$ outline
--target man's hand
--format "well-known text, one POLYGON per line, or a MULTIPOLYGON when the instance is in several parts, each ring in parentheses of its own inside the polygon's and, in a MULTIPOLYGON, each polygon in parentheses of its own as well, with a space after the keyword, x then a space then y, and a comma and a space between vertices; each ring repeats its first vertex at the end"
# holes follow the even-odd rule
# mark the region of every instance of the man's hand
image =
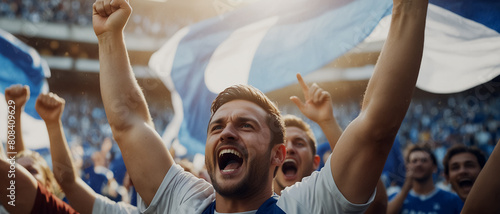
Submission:
POLYGON ((333 113, 333 106, 330 94, 326 91, 321 88, 315 83, 309 87, 307 85, 304 81, 300 74, 297 74, 297 78, 300 85, 304 94, 305 102, 303 103, 298 97, 294 96, 290 97, 290 100, 293 101, 304 115, 313 121, 319 124, 330 121, 335 120, 333 113))
POLYGON ((125 26, 132 11, 132 9, 128 1, 129 0, 97 0, 93 5, 93 25, 96 36, 98 37, 107 32, 114 33, 122 33, 125 26))
POLYGON ((55 122, 59 121, 62 115, 65 103, 65 100, 57 95, 52 93, 44 93, 39 95, 36 102, 35 108, 36 110, 40 116, 46 123, 51 122, 55 122))
POLYGON ((406 176, 405 177, 405 181, 403 185, 403 188, 406 188, 408 191, 412 189, 413 185, 414 175, 414 169, 411 167, 407 166, 406 176))
POLYGON ((30 95, 30 91, 29 86, 23 86, 19 84, 15 85, 13 85, 5 89, 5 99, 8 103, 9 99, 15 102, 16 110, 16 112, 21 112, 21 110, 20 110, 26 103, 29 99, 30 95))

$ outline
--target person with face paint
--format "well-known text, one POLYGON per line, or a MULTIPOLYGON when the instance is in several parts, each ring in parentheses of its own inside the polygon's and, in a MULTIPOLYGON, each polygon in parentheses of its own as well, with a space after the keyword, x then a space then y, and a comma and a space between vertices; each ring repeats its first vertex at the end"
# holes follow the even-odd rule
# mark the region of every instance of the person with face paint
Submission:
POLYGON ((325 169, 312 175, 307 180, 282 191, 281 197, 274 195, 272 186, 274 175, 285 159, 285 130, 279 110, 262 92, 250 86, 236 85, 227 88, 219 94, 212 104, 211 115, 208 125, 205 153, 205 162, 212 184, 197 178, 176 165, 160 137, 155 131, 145 98, 133 74, 125 47, 123 30, 133 9, 126 0, 97 0, 93 7, 93 28, 98 39, 99 49, 101 94, 107 117, 115 139, 120 147, 128 171, 140 197, 138 207, 144 213, 357 213, 363 213, 373 199, 376 186, 395 137, 408 108, 417 79, 422 55, 426 14, 428 1, 414 0, 394 0, 393 16, 389 35, 368 85, 360 114, 344 131, 327 162, 325 169))

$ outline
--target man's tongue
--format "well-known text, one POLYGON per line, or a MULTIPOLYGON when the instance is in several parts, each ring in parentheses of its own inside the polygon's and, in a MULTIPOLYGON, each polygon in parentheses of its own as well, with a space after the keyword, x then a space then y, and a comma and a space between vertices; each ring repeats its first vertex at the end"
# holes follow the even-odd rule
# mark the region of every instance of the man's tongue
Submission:
POLYGON ((229 162, 223 170, 233 170, 239 168, 241 165, 242 164, 234 160, 233 160, 229 161, 229 162))
POLYGON ((297 171, 295 170, 297 169, 288 169, 286 170, 285 171, 285 176, 290 177, 291 177, 295 176, 297 171))

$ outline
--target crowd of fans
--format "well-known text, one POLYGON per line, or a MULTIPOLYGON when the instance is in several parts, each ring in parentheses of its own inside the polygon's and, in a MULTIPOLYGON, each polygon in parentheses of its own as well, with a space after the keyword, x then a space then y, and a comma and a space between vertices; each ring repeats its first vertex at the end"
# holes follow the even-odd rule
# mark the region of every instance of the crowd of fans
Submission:
MULTIPOLYGON (((34 23, 40 23, 44 22, 65 24, 91 27, 92 21, 92 11, 88 8, 92 8, 93 1, 83 0, 43 0, 39 1, 31 0, 0 0, 0 18, 15 19, 25 20, 34 23)), ((125 30, 130 33, 158 38, 167 38, 172 35, 182 26, 190 24, 191 20, 179 17, 176 18, 176 23, 171 23, 157 17, 138 13, 134 13, 131 17, 129 22, 125 30)))
POLYGON ((92 13, 87 9, 92 7, 93 2, 84 0, 72 0, 68 1, 56 0, 43 0, 39 1, 29 0, 2 0, 0 3, 0 17, 4 17, 12 19, 18 18, 35 23, 45 22, 64 23, 76 24, 84 26, 90 25, 92 13))
MULTIPOLYGON (((111 129, 107 121, 101 98, 95 95, 90 95, 86 93, 76 95, 69 93, 61 92, 60 94, 66 101, 66 106, 62 117, 62 121, 64 125, 64 132, 77 166, 81 168, 81 175, 83 180, 96 192, 104 195, 116 201, 126 201, 135 204, 134 198, 130 195, 124 194, 123 190, 129 182, 125 167, 120 150, 112 138, 111 129)), ((173 110, 168 108, 162 108, 159 103, 152 103, 149 104, 156 131, 162 135, 168 123, 173 118, 173 110)), ((47 160, 50 160, 50 154, 44 152, 47 160)))
MULTIPOLYGON (((417 96, 413 99, 404 121, 399 131, 398 140, 403 148, 409 145, 424 142, 431 146, 438 161, 439 168, 443 170, 442 161, 447 149, 456 144, 463 144, 467 146, 478 146, 488 157, 495 146, 495 141, 500 135, 500 94, 494 92, 486 94, 489 99, 479 99, 476 88, 465 92, 448 95, 435 95, 424 92, 424 96, 417 96)), ((127 186, 130 181, 127 175, 121 152, 112 138, 112 133, 105 114, 101 99, 96 95, 85 93, 76 95, 71 92, 61 92, 60 94, 66 101, 66 107, 62 117, 64 131, 77 167, 81 169, 80 175, 85 182, 96 192, 117 201, 135 202, 127 186)), ((344 129, 359 113, 359 101, 353 100, 348 102, 334 103, 334 114, 340 127, 344 129)), ((171 108, 162 106, 152 98, 149 106, 157 131, 161 136, 174 114, 171 108)), ((279 106, 283 114, 290 114, 299 115, 304 120, 309 123, 319 142, 326 142, 326 138, 318 125, 304 116, 300 112, 291 102, 290 104, 279 106)), ((199 173, 199 169, 195 169, 187 159, 177 159, 186 170, 199 173)), ((50 154, 42 149, 41 153, 50 163, 50 154)), ((437 181, 441 188, 448 188, 443 184, 444 178, 438 178, 437 181)))
MULTIPOLYGON (((402 149, 411 144, 426 142, 432 147, 441 169, 443 168, 441 164, 447 149, 455 144, 462 144, 479 147, 488 157, 491 153, 500 134, 498 127, 500 126, 500 95, 492 92, 486 100, 480 100, 469 91, 455 94, 436 96, 431 95, 419 97, 413 99, 405 119, 399 131, 398 138, 402 149)), ((90 166, 94 166, 95 154, 101 152, 101 145, 112 138, 112 133, 107 121, 102 103, 99 97, 87 94, 76 96, 69 93, 62 93, 61 96, 67 101, 65 110, 62 119, 65 128, 65 132, 74 154, 78 154, 82 160, 81 166, 85 169, 90 166)), ((360 110, 358 100, 334 104, 334 114, 340 126, 344 128, 356 117, 360 110)), ((149 105, 157 133, 161 135, 172 118, 174 113, 172 109, 161 107, 158 103, 152 102, 149 105)), ((116 179, 121 185, 125 173, 113 164, 124 166, 118 146, 113 142, 111 149, 104 156, 105 160, 103 166, 107 167, 108 171, 114 171, 116 179)), ((319 143, 327 141, 318 125, 302 115, 302 119, 310 123, 319 143)), ((284 114, 301 115, 299 110, 292 104, 280 106, 284 114)))
MULTIPOLYGON (((447 149, 456 144, 462 144, 479 147, 487 156, 491 154, 500 135, 500 94, 494 90, 484 91, 477 91, 480 87, 465 92, 448 95, 429 95, 416 97, 412 102, 399 131, 398 140, 403 148, 408 145, 425 142, 431 146, 439 164, 441 164, 447 149)), ((65 135, 68 140, 77 166, 81 168, 81 175, 83 180, 98 193, 103 194, 117 201, 125 200, 134 204, 134 200, 128 197, 127 185, 128 179, 119 147, 113 143, 111 129, 107 121, 101 98, 95 95, 62 93, 58 94, 66 100, 66 105, 62 120, 65 135)), ((90 27, 92 18, 90 9, 93 2, 82 0, 43 0, 39 1, 27 0, 0 0, 0 17, 12 19, 23 19, 34 23, 49 22, 81 25, 90 27)), ((131 33, 162 37, 173 34, 179 27, 144 15, 138 14, 132 16, 127 28, 131 33)), ((354 100, 349 102, 334 103, 335 118, 341 127, 345 128, 360 112, 359 100, 354 100)), ((166 108, 152 101, 149 105, 156 131, 161 135, 172 118, 174 113, 172 109, 166 108)), ((319 142, 326 142, 326 138, 319 126, 305 117, 301 118, 313 127, 312 128, 319 142)), ((301 115, 300 111, 292 104, 280 107, 284 114, 301 115)))
MULTIPOLYGON (((476 146, 483 150, 488 156, 491 153, 496 143, 496 139, 500 138, 500 108, 500 94, 493 92, 487 95, 487 99, 480 99, 481 96, 475 95, 475 89, 460 93, 436 96, 428 93, 421 97, 415 97, 412 101, 404 121, 399 131, 398 139, 401 143, 403 148, 408 144, 413 144, 423 142, 430 143, 439 158, 443 156, 446 149, 454 144, 460 143, 469 146, 476 146)), ((340 126, 344 128, 358 115, 360 110, 359 101, 355 100, 354 101, 342 103, 334 103, 334 113, 340 126)), ((326 139, 319 128, 313 123, 306 118, 302 118, 306 121, 313 127, 316 136, 319 142, 325 142, 326 139)), ((300 111, 292 105, 280 107, 283 112, 296 115, 300 115, 300 111)))

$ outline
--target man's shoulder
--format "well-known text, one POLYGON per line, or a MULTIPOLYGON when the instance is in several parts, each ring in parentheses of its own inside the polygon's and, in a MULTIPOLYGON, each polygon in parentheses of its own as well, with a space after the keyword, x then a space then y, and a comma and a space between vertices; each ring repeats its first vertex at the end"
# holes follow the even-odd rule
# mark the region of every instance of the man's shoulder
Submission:
POLYGON ((138 207, 140 212, 145 213, 151 213, 158 209, 162 210, 168 207, 170 211, 174 210, 178 213, 200 213, 215 200, 215 192, 212 185, 206 181, 198 178, 190 173, 185 171, 181 166, 174 164, 168 171, 154 196, 153 201, 147 206, 138 194, 138 207))

